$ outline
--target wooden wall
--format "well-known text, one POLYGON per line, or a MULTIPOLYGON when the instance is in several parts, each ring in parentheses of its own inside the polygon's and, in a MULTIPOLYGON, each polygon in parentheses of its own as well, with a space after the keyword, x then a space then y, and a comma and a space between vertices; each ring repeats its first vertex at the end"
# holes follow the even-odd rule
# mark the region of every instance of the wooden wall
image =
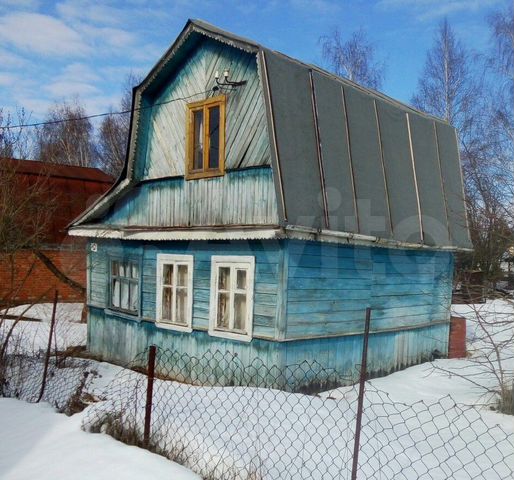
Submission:
POLYGON ((344 334, 355 334, 363 331, 364 310, 369 305, 372 309, 372 330, 376 331, 427 326, 436 322, 449 322, 453 266, 453 255, 447 252, 360 247, 311 242, 292 241, 288 244, 287 323, 284 338, 289 339, 344 334))
POLYGON ((274 186, 271 167, 263 167, 230 172, 221 177, 188 181, 181 177, 163 179, 144 183, 134 188, 117 202, 114 209, 101 220, 105 224, 141 226, 192 226, 227 225, 275 225, 279 224, 274 186))
POLYGON ((257 65, 256 56, 205 37, 170 78, 166 85, 158 94, 144 97, 144 103, 148 108, 144 110, 139 127, 137 151, 136 156, 138 177, 143 179, 185 175, 185 163, 186 103, 197 101, 219 93, 205 93, 215 85, 214 75, 217 70, 221 73, 226 69, 230 69, 230 79, 235 81, 246 80, 246 85, 221 92, 227 95, 226 120, 226 157, 225 168, 231 169, 270 164, 270 149, 262 90, 257 65), (185 97, 189 99, 175 101, 185 97))
POLYGON ((241 241, 223 242, 164 242, 156 243, 103 241, 98 244, 97 252, 89 252, 89 267, 90 265, 88 303, 93 307, 108 308, 108 293, 109 277, 108 273, 109 257, 123 257, 142 258, 142 306, 140 318, 134 318, 134 322, 140 319, 154 321, 155 317, 156 287, 156 258, 158 253, 194 254, 193 291, 193 329, 207 330, 209 322, 209 309, 211 264, 210 259, 212 255, 255 255, 256 265, 254 299, 254 336, 272 340, 275 336, 277 309, 280 304, 280 291, 278 287, 278 278, 279 266, 282 259, 282 248, 280 242, 245 242, 241 241))
POLYGON ((265 365, 282 367, 313 359, 326 367, 335 369, 342 375, 352 375, 360 359, 365 308, 372 306, 372 319, 369 349, 371 374, 379 375, 430 359, 435 349, 445 356, 448 349, 449 315, 453 261, 451 253, 428 251, 410 251, 293 241, 181 242, 120 242, 103 240, 99 243, 97 252, 89 252, 89 294, 90 318, 88 343, 90 350, 112 361, 126 363, 152 343, 199 357, 208 351, 233 352, 247 365, 258 357, 265 365), (254 255, 256 260, 254 318, 254 338, 250 343, 216 338, 208 335, 211 256, 220 254, 237 255, 254 255), (156 255, 160 253, 189 253, 194 255, 193 302, 193 333, 182 333, 161 329, 154 324, 155 304, 156 255), (142 311, 138 318, 113 312, 107 308, 108 274, 107 268, 110 256, 142 257, 142 311))

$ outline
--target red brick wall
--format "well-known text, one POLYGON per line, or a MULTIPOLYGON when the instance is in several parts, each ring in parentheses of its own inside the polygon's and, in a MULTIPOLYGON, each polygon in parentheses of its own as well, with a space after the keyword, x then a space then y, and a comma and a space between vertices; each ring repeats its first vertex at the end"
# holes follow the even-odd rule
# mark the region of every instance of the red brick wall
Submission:
MULTIPOLYGON (((28 251, 23 251, 15 254, 11 260, 4 256, 0 256, 0 302, 8 299, 16 303, 47 301, 53 301, 55 288, 59 290, 59 297, 61 301, 72 301, 79 302, 84 300, 84 296, 66 284, 59 281, 55 275, 32 253, 28 251)), ((45 255, 52 260, 56 267, 76 282, 85 287, 86 283, 86 256, 85 249, 81 245, 74 249, 52 250, 41 250, 45 255)))
POLYGON ((449 343, 448 358, 462 358, 466 356, 466 319, 462 317, 456 316, 451 316, 449 343))

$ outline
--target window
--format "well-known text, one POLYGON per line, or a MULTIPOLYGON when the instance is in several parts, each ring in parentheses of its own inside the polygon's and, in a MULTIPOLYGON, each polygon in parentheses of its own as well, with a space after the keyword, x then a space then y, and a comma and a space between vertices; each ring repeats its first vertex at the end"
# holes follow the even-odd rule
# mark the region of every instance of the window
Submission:
POLYGON ((189 255, 179 255, 157 254, 157 287, 156 310, 156 319, 158 323, 180 331, 192 331, 192 304, 193 290, 192 286, 193 268, 193 256, 189 255))
POLYGON ((225 96, 221 95, 199 102, 192 103, 187 105, 187 142, 186 179, 192 179, 224 175, 225 133, 225 96))
POLYGON ((111 260, 110 307, 126 312, 137 315, 139 311, 139 292, 140 270, 139 261, 133 260, 111 260))
POLYGON ((211 274, 211 293, 209 334, 246 341, 250 341, 252 336, 253 302, 253 289, 255 262, 254 257, 236 256, 213 256, 211 274))

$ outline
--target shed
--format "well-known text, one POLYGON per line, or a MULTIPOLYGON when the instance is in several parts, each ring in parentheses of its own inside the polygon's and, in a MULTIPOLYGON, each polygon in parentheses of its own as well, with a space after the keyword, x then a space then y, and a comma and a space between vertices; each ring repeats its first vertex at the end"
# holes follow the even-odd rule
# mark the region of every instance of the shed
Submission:
POLYGON ((72 223, 70 234, 89 238, 89 350, 114 362, 127 362, 151 343, 195 356, 218 350, 232 352, 248 364, 258 357, 265 365, 283 367, 312 359, 341 372, 350 372, 359 361, 366 306, 373 308, 368 368, 377 375, 431 358, 434 351, 447 354, 454 252, 471 248, 466 218, 460 162, 455 131, 450 125, 381 94, 198 20, 190 20, 174 43, 134 91, 130 143, 124 172, 111 191, 72 223))

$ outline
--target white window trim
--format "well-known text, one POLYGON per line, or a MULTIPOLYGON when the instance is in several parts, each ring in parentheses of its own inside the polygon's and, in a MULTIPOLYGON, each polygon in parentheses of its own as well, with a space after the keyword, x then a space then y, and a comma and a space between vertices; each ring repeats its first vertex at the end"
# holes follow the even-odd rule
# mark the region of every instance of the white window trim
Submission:
MULTIPOLYGON (((155 324, 160 328, 190 333, 192 332, 193 291, 193 273, 194 259, 193 255, 161 254, 157 254, 156 271, 156 299, 155 324), (162 320, 162 289, 163 265, 170 264, 186 264, 188 267, 188 283, 187 288, 188 292, 187 303, 187 325, 180 325, 162 320)), ((176 300, 176 295, 173 295, 174 303, 176 300)))
MULTIPOLYGON (((252 341, 253 329, 253 314, 254 292, 255 260, 255 256, 233 256, 215 255, 211 257, 211 277, 210 300, 209 335, 217 337, 225 338, 247 342, 252 341), (246 323, 248 331, 244 334, 223 330, 216 329, 218 281, 218 266, 228 266, 236 268, 245 268, 248 272, 247 282, 248 286, 247 309, 247 316, 246 323)), ((233 308, 232 301, 229 308, 233 308)))

